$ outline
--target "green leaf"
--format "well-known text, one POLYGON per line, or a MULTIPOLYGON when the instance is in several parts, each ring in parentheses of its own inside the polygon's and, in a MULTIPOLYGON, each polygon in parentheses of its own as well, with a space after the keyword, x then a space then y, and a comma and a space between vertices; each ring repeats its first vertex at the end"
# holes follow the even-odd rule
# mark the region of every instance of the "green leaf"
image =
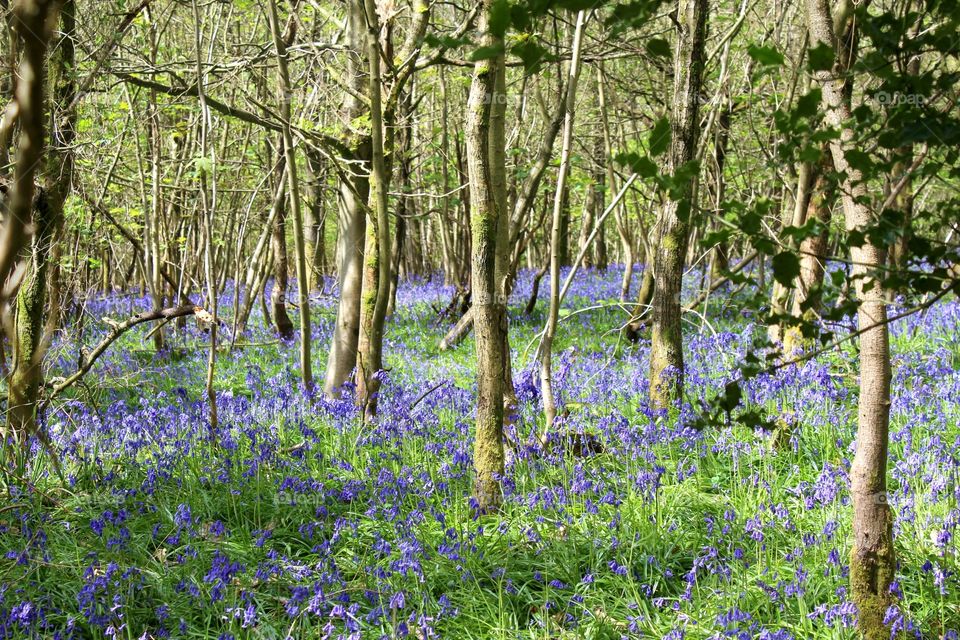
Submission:
POLYGON ((797 255, 790 252, 781 252, 773 257, 772 262, 773 276, 776 281, 785 286, 790 286, 800 273, 800 260, 797 255))
POLYGON ((762 46, 752 44, 748 46, 748 55, 760 64, 764 66, 780 66, 784 64, 785 59, 783 55, 775 49, 770 47, 762 46))
POLYGON ((504 48, 502 44, 499 45, 479 47, 472 52, 468 58, 472 61, 487 60, 496 58, 504 52, 504 48))
POLYGON ((742 397, 742 392, 738 381, 731 381, 725 385, 723 397, 718 399, 718 405, 725 412, 729 413, 739 405, 742 397))
POLYGON ((617 162, 630 168, 631 171, 644 178, 651 178, 658 175, 658 166, 647 156, 641 156, 635 153, 620 154, 615 158, 617 162))
POLYGON ((815 47, 808 49, 808 55, 807 66, 809 71, 823 71, 832 69, 835 61, 835 54, 833 48, 825 42, 815 47))
POLYGON ((645 47, 648 54, 655 57, 671 58, 671 49, 669 44, 666 40, 659 38, 654 38, 647 41, 645 47))
POLYGON ((527 74, 532 74, 538 71, 543 64, 553 60, 553 56, 543 47, 531 39, 526 39, 511 47, 511 53, 519 58, 522 62, 527 74))
POLYGON ((652 157, 658 156, 665 152, 670 145, 671 137, 671 128, 668 120, 665 116, 658 119, 650 133, 648 140, 649 152, 652 157))
POLYGON ((822 91, 818 88, 814 88, 798 99, 796 106, 793 111, 793 119, 804 118, 810 118, 816 115, 820 106, 822 98, 822 91))
POLYGON ((488 27, 490 32, 499 38, 503 37, 510 25, 511 17, 511 12, 508 0, 493 0, 489 15, 488 27))

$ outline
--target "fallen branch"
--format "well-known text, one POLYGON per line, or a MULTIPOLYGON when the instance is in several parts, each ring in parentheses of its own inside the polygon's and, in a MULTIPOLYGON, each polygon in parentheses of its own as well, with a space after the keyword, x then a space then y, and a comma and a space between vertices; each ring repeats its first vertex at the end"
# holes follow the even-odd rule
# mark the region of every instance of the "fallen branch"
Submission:
POLYGON ((450 381, 443 380, 420 394, 411 404, 407 410, 408 414, 411 413, 416 406, 429 395, 446 384, 450 381))
POLYGON ((439 343, 439 351, 445 351, 454 347, 460 343, 469 333, 473 326, 473 316, 472 307, 465 312, 454 326, 439 343))
POLYGON ((144 323, 159 320, 167 321, 173 319, 193 315, 202 315, 207 313, 203 308, 192 304, 188 304, 180 306, 143 312, 134 316, 123 322, 118 323, 105 318, 104 320, 111 328, 109 332, 82 361, 78 370, 54 386, 46 397, 40 404, 41 409, 46 407, 59 394, 78 382, 92 367, 99 358, 110 346, 116 340, 131 328, 144 323))

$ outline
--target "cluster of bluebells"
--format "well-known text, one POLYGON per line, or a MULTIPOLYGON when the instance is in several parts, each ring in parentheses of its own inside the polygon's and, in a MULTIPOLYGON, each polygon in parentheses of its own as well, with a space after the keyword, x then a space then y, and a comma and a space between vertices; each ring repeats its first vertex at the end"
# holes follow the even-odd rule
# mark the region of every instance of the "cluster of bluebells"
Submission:
MULTIPOLYGON (((829 355, 751 379, 742 386, 747 403, 794 425, 788 448, 772 452, 770 435, 730 420, 702 428, 697 401, 670 415, 651 409, 647 399, 648 344, 618 350, 616 336, 602 334, 622 321, 615 307, 595 302, 617 299, 619 273, 603 273, 587 271, 570 287, 571 304, 598 307, 564 321, 554 368, 558 399, 565 409, 545 443, 537 438, 541 407, 535 372, 523 369, 522 346, 514 342, 517 415, 508 428, 504 513, 481 517, 470 509, 474 384, 471 346, 437 356, 436 343, 445 327, 433 321, 453 290, 430 278, 403 283, 385 341, 388 364, 376 421, 363 421, 348 390, 333 399, 301 389, 291 344, 276 344, 265 327, 238 338, 248 345, 221 356, 217 381, 218 426, 212 443, 203 387, 205 334, 190 323, 168 340, 179 352, 147 359, 132 344, 110 351, 95 368, 105 386, 93 401, 80 393, 44 418, 69 486, 55 511, 37 506, 36 487, 22 488, 18 506, 0 515, 0 542, 10 565, 0 578, 0 637, 284 638, 453 637, 463 625, 494 628, 505 620, 540 635, 602 627, 615 637, 792 639, 827 631, 846 637, 857 618, 848 596, 849 471, 854 449, 855 397, 829 355)), ((960 374, 942 336, 960 330, 960 304, 944 303, 895 327, 895 339, 927 335, 922 347, 896 355, 890 477, 900 564, 887 623, 900 635, 921 638, 929 627, 956 638, 957 619, 916 616, 918 603, 958 598, 956 543, 960 521, 960 374)), ((686 337, 687 385, 699 395, 717 393, 735 376, 758 328, 732 304, 714 303, 712 325, 692 328, 686 337)), ((49 352, 53 372, 67 373, 76 362, 75 345, 96 339, 96 326, 69 327, 49 352)), ((144 297, 114 295, 86 302, 89 317, 120 317, 150 305, 144 297)), ((328 345, 333 327, 332 299, 313 327, 315 345, 328 345)), ((542 318, 521 316, 517 303, 510 308, 514 334, 530 335, 542 318)), ((513 293, 518 304, 530 294, 530 275, 524 274, 513 293)), ((220 311, 229 317, 234 292, 227 288, 220 311)), ((45 487, 61 482, 47 472, 45 487)))

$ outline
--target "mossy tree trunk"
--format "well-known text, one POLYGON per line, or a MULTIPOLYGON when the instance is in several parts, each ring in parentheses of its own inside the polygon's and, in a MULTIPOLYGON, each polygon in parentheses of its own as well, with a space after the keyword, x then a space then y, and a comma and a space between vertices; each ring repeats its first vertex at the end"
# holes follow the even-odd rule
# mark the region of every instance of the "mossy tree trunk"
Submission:
MULTIPOLYGON (((504 471, 503 424, 504 412, 504 360, 506 336, 506 306, 497 278, 498 239, 501 225, 505 224, 507 212, 499 208, 495 191, 495 176, 503 167, 496 168, 492 165, 505 157, 505 150, 492 148, 494 144, 502 144, 502 137, 498 136, 491 125, 493 105, 505 96, 497 90, 501 86, 497 79, 505 60, 501 54, 494 57, 481 59, 475 62, 467 106, 465 133, 471 209, 471 231, 472 313, 475 323, 478 388, 477 413, 474 446, 474 465, 475 473, 473 497, 478 511, 485 512, 498 509, 502 503, 500 477, 504 471)), ((493 33, 490 22, 493 0, 483 0, 478 27, 481 33, 481 46, 490 50, 502 48, 503 33, 493 33)))
MULTIPOLYGON (((652 341, 650 359, 650 398, 653 406, 663 408, 670 406, 681 396, 683 384, 683 365, 680 298, 684 263, 689 238, 690 218, 694 209, 695 177, 691 177, 679 197, 666 199, 660 214, 660 231, 655 258, 652 310, 652 341)), ((704 47, 708 8, 707 0, 678 0, 677 19, 678 32, 674 65, 674 80, 670 146, 667 159, 667 171, 675 174, 694 159, 698 145, 700 96, 704 61, 704 47)))
POLYGON ((21 246, 29 244, 28 271, 17 295, 15 329, 12 337, 14 362, 8 384, 8 405, 4 440, 19 452, 30 436, 36 433, 36 411, 41 380, 44 349, 44 314, 47 290, 48 257, 51 244, 54 240, 72 172, 72 159, 69 155, 74 133, 74 117, 70 115, 73 105, 73 3, 67 9, 69 14, 64 23, 64 42, 59 42, 53 62, 56 68, 54 92, 58 99, 70 99, 68 105, 58 104, 64 111, 54 120, 63 128, 54 147, 46 177, 53 180, 50 170, 61 165, 68 170, 67 184, 56 184, 58 207, 51 209, 46 190, 36 190, 34 175, 43 158, 45 142, 45 70, 49 17, 56 9, 58 3, 33 0, 18 3, 13 10, 13 22, 21 42, 23 54, 19 70, 15 97, 19 114, 20 140, 5 228, 0 281, 5 281, 14 260, 21 257, 21 246), (33 225, 32 240, 26 236, 26 230, 33 225))
MULTIPOLYGON (((861 636, 869 640, 886 640, 890 633, 884 622, 885 613, 891 601, 890 588, 895 572, 895 555, 893 543, 892 515, 886 492, 886 472, 888 448, 891 368, 886 306, 883 287, 877 282, 878 272, 885 263, 886 247, 875 244, 868 233, 868 243, 850 248, 857 304, 860 355, 857 445, 850 473, 853 508, 853 545, 850 558, 850 596, 858 610, 858 624, 861 636)), ((876 221, 866 205, 867 186, 862 172, 848 161, 846 153, 856 145, 849 103, 840 84, 836 80, 843 70, 842 54, 835 38, 834 23, 827 0, 805 0, 811 46, 826 45, 838 52, 833 71, 816 71, 814 75, 822 90, 822 101, 827 124, 840 132, 840 137, 830 142, 834 167, 843 176, 840 186, 846 229, 850 231, 864 231, 876 221)))
POLYGON ((383 335, 386 310, 389 300, 391 249, 390 223, 388 209, 388 191, 390 182, 385 164, 384 122, 380 54, 380 25, 375 0, 365 0, 367 29, 366 36, 366 50, 369 67, 369 78, 367 92, 369 97, 372 158, 369 180, 369 197, 364 248, 364 266, 361 293, 360 326, 358 345, 356 381, 356 399, 367 415, 375 414, 380 381, 378 374, 383 368, 383 335))

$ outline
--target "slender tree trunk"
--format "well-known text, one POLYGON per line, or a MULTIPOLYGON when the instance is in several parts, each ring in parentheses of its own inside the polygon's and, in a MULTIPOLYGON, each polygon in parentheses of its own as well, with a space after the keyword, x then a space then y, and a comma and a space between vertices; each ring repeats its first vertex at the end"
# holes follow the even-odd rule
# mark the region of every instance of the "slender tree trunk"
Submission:
POLYGON ((276 0, 270 0, 269 4, 271 28, 277 57, 278 73, 278 91, 280 102, 281 129, 286 167, 290 208, 293 215, 295 252, 301 339, 300 340, 300 355, 301 377, 304 385, 309 391, 313 386, 313 380, 311 356, 311 329, 309 299, 309 279, 307 271, 307 263, 296 157, 291 129, 291 113, 292 87, 287 66, 287 45, 294 39, 296 22, 291 19, 288 23, 288 33, 286 37, 281 33, 277 9, 276 0))
POLYGON ((829 156, 829 149, 825 149, 827 155, 816 172, 815 181, 808 199, 807 220, 816 220, 822 227, 820 233, 806 238, 800 244, 800 273, 796 282, 791 316, 800 320, 800 326, 794 325, 785 328, 783 332, 783 350, 785 354, 792 354, 806 342, 804 338, 804 329, 810 330, 819 315, 821 303, 829 236, 829 227, 831 219, 831 210, 835 197, 834 183, 826 178, 826 174, 834 169, 829 156))
MULTIPOLYGON (((857 607, 859 632, 867 640, 887 640, 890 636, 889 628, 884 624, 884 615, 891 601, 890 588, 895 572, 895 555, 893 543, 892 515, 886 491, 886 474, 888 443, 891 374, 887 314, 883 288, 878 281, 878 271, 885 262, 885 248, 874 244, 867 235, 868 243, 850 248, 857 300, 860 358, 857 445, 850 473, 853 508, 853 546, 850 559, 851 599, 857 607)), ((830 142, 834 166, 843 177, 840 188, 847 231, 867 230, 875 221, 866 205, 867 185, 860 170, 847 161, 846 153, 856 145, 849 104, 835 79, 837 71, 844 67, 839 57, 832 71, 817 71, 813 75, 822 88, 822 100, 827 124, 840 132, 840 138, 830 142)), ((826 45, 837 51, 833 21, 827 0, 805 0, 811 46, 826 45)))
POLYGON ((565 257, 564 239, 565 213, 569 191, 567 182, 569 174, 574 134, 573 130, 577 87, 580 70, 580 61, 583 29, 592 12, 582 10, 578 11, 566 86, 567 90, 560 163, 553 214, 550 243, 550 306, 539 355, 541 392, 545 418, 545 434, 552 430, 557 412, 552 382, 552 348, 559 316, 560 294, 560 269, 565 257))
MULTIPOLYGON (((496 159, 505 157, 504 150, 491 148, 497 136, 491 134, 491 116, 493 104, 505 97, 497 93, 500 70, 504 63, 503 55, 479 60, 475 63, 467 106, 465 133, 470 190, 472 250, 472 313, 475 325, 478 386, 477 414, 474 447, 474 465, 475 473, 473 499, 479 513, 498 509, 502 503, 500 477, 504 472, 503 424, 504 416, 504 356, 506 349, 506 306, 496 279, 499 229, 507 218, 507 211, 499 209, 495 193, 494 174, 503 169, 492 166, 496 159)), ((502 46, 502 33, 492 33, 490 21, 494 0, 483 0, 479 21, 482 47, 492 49, 502 46)))
MULTIPOLYGON (((728 95, 724 101, 724 108, 718 119, 715 147, 714 215, 719 218, 723 216, 723 211, 726 183, 724 174, 728 147, 733 107, 733 101, 728 95)), ((726 242, 720 242, 714 248, 710 265, 710 279, 711 283, 722 277, 729 266, 729 248, 726 242)))
POLYGON ((281 155, 281 160, 277 162, 274 172, 276 179, 276 189, 270 216, 272 220, 271 229, 271 238, 273 271, 274 279, 270 297, 271 317, 274 327, 281 338, 287 340, 294 337, 294 328, 286 308, 288 284, 288 257, 286 241, 286 189, 282 187, 286 177, 286 164, 281 155))
MULTIPOLYGON (((795 228, 803 225, 810 203, 812 190, 816 177, 817 168, 810 162, 802 162, 799 168, 793 206, 792 210, 785 210, 782 215, 782 232, 791 227, 795 228)), ((775 280, 771 296, 770 312, 771 320, 767 328, 768 338, 775 344, 781 343, 783 335, 783 318, 787 311, 791 289, 785 284, 775 280)), ((789 238, 786 243, 787 250, 795 249, 795 244, 789 238)))
MULTIPOLYGON (((615 213, 615 218, 617 230, 621 245, 623 264, 623 272, 620 291, 620 301, 625 303, 628 299, 634 269, 633 240, 630 233, 627 213, 625 204, 620 204, 615 213)), ((602 60, 597 67, 597 82, 598 100, 602 127, 604 152, 608 189, 612 192, 616 187, 616 178, 613 167, 613 153, 608 111, 606 82, 602 60)))
POLYGON ((325 224, 326 214, 324 207, 324 189, 325 177, 322 160, 316 152, 306 151, 309 186, 309 205, 305 213, 305 234, 306 250, 310 268, 308 269, 310 290, 322 289, 323 275, 326 271, 325 224))
POLYGON ((49 62, 50 76, 49 85, 53 94, 51 113, 51 143, 48 153, 45 180, 48 204, 54 225, 53 236, 50 242, 48 302, 49 308, 44 332, 49 340, 60 324, 62 312, 62 290, 60 262, 63 244, 60 238, 63 227, 65 202, 71 191, 74 173, 74 156, 72 148, 76 137, 76 109, 74 104, 76 96, 75 67, 76 0, 64 0, 60 14, 61 27, 60 37, 51 54, 49 62))
MULTIPOLYGON (((157 100, 157 91, 149 91, 147 95, 149 124, 150 170, 151 187, 149 212, 145 216, 143 228, 143 260, 144 276, 153 301, 153 308, 158 309, 163 308, 163 297, 160 271, 162 259, 158 227, 163 211, 161 166, 163 159, 163 143, 161 131, 161 115, 157 100)), ((158 42, 157 25, 153 18, 153 12, 147 11, 151 64, 157 66, 158 42)), ((164 326, 160 324, 153 333, 154 349, 159 353, 164 349, 165 339, 164 326)))
MULTIPOLYGON (((912 223, 914 203, 914 197, 911 178, 906 176, 907 182, 900 192, 894 199, 892 208, 900 213, 901 219, 901 232, 891 247, 890 254, 890 266, 896 271, 903 272, 906 268, 909 255, 908 244, 912 234, 912 223)), ((897 159, 892 169, 890 182, 894 184, 898 182, 913 162, 914 154, 913 145, 906 145, 896 150, 897 159)), ((920 54, 913 54, 903 66, 903 71, 906 75, 915 76, 919 74, 920 64, 920 54)), ((920 26, 919 21, 909 30, 908 37, 916 37, 920 26)))
MULTIPOLYGON (((652 337, 650 360, 650 398, 653 406, 663 408, 671 406, 682 395, 684 366, 683 362, 680 301, 684 257, 687 251, 691 216, 696 204, 693 200, 695 178, 692 180, 678 200, 668 199, 661 210, 660 237, 655 256, 652 337)), ((708 8, 707 0, 678 0, 677 23, 678 32, 674 70, 673 102, 671 123, 672 135, 667 163, 668 169, 672 174, 691 161, 696 153, 699 128, 699 107, 704 59, 704 46, 708 8)))
POLYGON ((201 32, 203 25, 197 0, 193 0, 194 26, 195 68, 200 111, 199 155, 209 163, 210 189, 208 193, 208 170, 201 166, 199 173, 199 212, 203 219, 197 221, 201 231, 196 235, 202 237, 204 278, 206 285, 206 302, 209 314, 209 344, 205 387, 208 403, 209 434, 211 442, 218 440, 218 410, 216 394, 214 385, 219 327, 215 243, 213 238, 215 227, 215 215, 217 204, 216 147, 208 142, 213 129, 211 113, 206 101, 205 86, 205 77, 202 64, 202 41, 201 32))

